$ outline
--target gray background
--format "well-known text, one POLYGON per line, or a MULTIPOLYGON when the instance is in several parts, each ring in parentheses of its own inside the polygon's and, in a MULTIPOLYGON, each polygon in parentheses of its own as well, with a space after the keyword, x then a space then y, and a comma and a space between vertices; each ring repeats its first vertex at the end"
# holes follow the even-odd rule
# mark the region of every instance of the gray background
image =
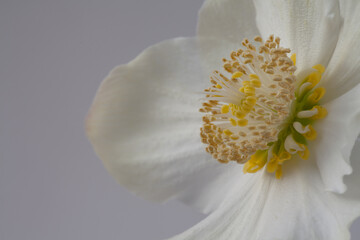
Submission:
MULTIPOLYGON (((96 90, 104 76, 115 66, 130 61, 146 47, 162 40, 179 36, 194 36, 197 14, 203 0, 88 0, 61 0, 0 0, 0 75, 1 79, 0 94, 0 232, 0 240, 51 240, 84 239, 88 240, 103 239, 162 239, 183 231, 205 217, 178 203, 174 202, 162 205, 147 202, 134 196, 120 186, 111 178, 93 152, 85 136, 83 129, 83 121, 96 90)), ((360 238, 360 220, 352 225, 353 240, 360 238)))

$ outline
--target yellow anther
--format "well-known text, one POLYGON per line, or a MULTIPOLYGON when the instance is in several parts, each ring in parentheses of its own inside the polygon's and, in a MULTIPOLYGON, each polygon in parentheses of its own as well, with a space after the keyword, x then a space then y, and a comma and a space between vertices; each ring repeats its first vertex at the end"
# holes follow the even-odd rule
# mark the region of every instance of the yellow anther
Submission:
POLYGON ((246 113, 250 112, 252 110, 253 106, 250 106, 246 104, 244 104, 241 106, 241 110, 246 113))
POLYGON ((244 87, 252 85, 251 84, 251 82, 247 80, 243 80, 245 81, 242 81, 242 84, 244 87))
POLYGON ((246 86, 244 89, 244 93, 247 95, 255 95, 255 88, 250 86, 246 86))
POLYGON ((217 83, 216 88, 221 89, 222 89, 222 86, 218 84, 217 83))
POLYGON ((223 105, 221 108, 221 113, 225 114, 229 112, 229 105, 223 105))
POLYGON ((282 176, 282 165, 278 165, 277 168, 275 175, 277 179, 280 179, 282 176))
POLYGON ((246 173, 254 173, 258 171, 263 168, 267 161, 268 151, 260 150, 259 150, 252 155, 250 159, 245 165, 243 169, 243 172, 246 173))
POLYGON ((250 74, 249 77, 251 79, 258 79, 259 81, 259 76, 255 74, 250 74))
POLYGON ((244 87, 240 87, 242 88, 239 88, 239 92, 240 92, 244 93, 245 88, 244 87))
POLYGON ((261 86, 261 81, 258 79, 252 79, 251 82, 252 86, 257 87, 255 88, 260 88, 261 86))
POLYGON ((240 126, 246 126, 248 124, 248 120, 246 119, 241 119, 237 121, 237 124, 240 126))
POLYGON ((291 158, 291 154, 286 151, 284 151, 280 153, 279 156, 278 162, 283 162, 290 159, 291 158))
POLYGON ((310 153, 306 145, 300 144, 299 144, 302 149, 303 147, 304 151, 299 151, 298 154, 303 160, 307 160, 309 157, 310 153))
POLYGON ((314 106, 312 110, 316 108, 318 111, 318 113, 309 119, 311 119, 313 120, 325 118, 327 115, 327 111, 324 107, 316 105, 317 106, 314 106))
POLYGON ((308 102, 311 104, 314 104, 318 102, 324 95, 326 91, 325 88, 321 87, 317 88, 310 94, 308 98, 308 102))
POLYGON ((325 70, 325 68, 322 64, 318 64, 312 67, 312 68, 317 70, 321 73, 319 74, 323 74, 325 70))
POLYGON ((250 160, 251 161, 252 161, 257 165, 262 167, 266 164, 268 156, 268 151, 266 150, 259 150, 254 154, 253 154, 250 160))
POLYGON ((303 134, 306 139, 311 140, 315 140, 317 136, 317 133, 311 125, 307 125, 309 126, 309 130, 311 131, 309 131, 304 134, 303 134))
POLYGON ((229 120, 232 125, 235 126, 237 125, 237 121, 235 119, 231 118, 229 120))
POLYGON ((233 114, 234 114, 234 112, 240 108, 238 105, 231 103, 229 105, 233 114))
POLYGON ((233 79, 239 78, 244 74, 241 72, 235 72, 232 76, 233 79))
POLYGON ((243 173, 245 174, 250 172, 253 167, 254 169, 255 165, 255 164, 249 161, 247 161, 244 165, 243 169, 243 173))
POLYGON ((267 171, 270 173, 272 173, 276 171, 278 167, 278 158, 279 157, 275 156, 268 162, 267 167, 267 171))
POLYGON ((307 82, 311 83, 311 85, 307 88, 310 89, 314 87, 318 84, 321 79, 321 75, 320 72, 316 71, 317 72, 312 72, 309 76, 307 82))
POLYGON ((296 64, 296 53, 295 53, 293 54, 292 54, 290 58, 291 58, 291 59, 295 66, 296 64))
POLYGON ((235 112, 235 116, 239 119, 243 119, 246 115, 246 113, 240 111, 236 111, 238 112, 235 112))
POLYGON ((223 132, 225 135, 230 136, 233 134, 229 129, 225 129, 223 132))
POLYGON ((233 140, 238 140, 239 138, 240 137, 236 135, 232 135, 229 137, 233 140))
POLYGON ((255 92, 255 88, 251 86, 246 86, 245 89, 245 94, 247 91, 251 92, 255 92))
MULTIPOLYGON (((255 106, 254 105, 252 100, 248 101, 247 102, 245 98, 245 101, 243 101, 241 106, 244 108, 246 108, 250 110, 253 110, 251 109, 255 106)), ((249 96, 247 97, 251 97, 253 96, 249 96)))
POLYGON ((249 105, 254 106, 256 104, 257 98, 253 96, 247 96, 245 100, 245 102, 249 105))

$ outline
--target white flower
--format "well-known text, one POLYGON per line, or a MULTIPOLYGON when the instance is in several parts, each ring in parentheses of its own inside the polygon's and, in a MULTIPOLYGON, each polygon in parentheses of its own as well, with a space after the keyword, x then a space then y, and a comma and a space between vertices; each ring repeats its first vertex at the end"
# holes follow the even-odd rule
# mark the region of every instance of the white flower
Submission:
MULTIPOLYGON (((351 157, 355 173, 351 175, 350 155, 360 131, 360 26, 360 1, 355 0, 303 1, 263 0, 248 1, 234 0, 206 0, 200 12, 197 38, 180 38, 166 41, 149 48, 128 64, 115 68, 103 82, 97 94, 87 120, 87 132, 96 152, 112 175, 123 185, 135 193, 147 199, 163 202, 170 199, 178 199, 209 214, 208 218, 173 239, 251 239, 269 240, 278 239, 289 240, 318 239, 334 240, 351 238, 348 229, 352 221, 360 215, 360 173, 356 171, 359 166, 360 144, 356 144, 351 157), (280 77, 296 76, 295 92, 311 88, 297 86, 313 71, 312 66, 320 64, 326 67, 318 86, 325 88, 326 93, 319 103, 327 110, 328 116, 308 125, 295 121, 285 126, 301 135, 312 133, 306 146, 290 135, 285 134, 281 141, 287 154, 286 163, 268 167, 275 151, 265 150, 267 141, 258 148, 267 151, 265 161, 251 166, 246 155, 241 160, 223 157, 228 155, 218 152, 214 156, 219 160, 244 162, 248 161, 247 165, 235 163, 221 164, 207 153, 199 135, 202 124, 199 100, 207 101, 200 92, 209 87, 209 77, 214 70, 221 70, 221 59, 240 48, 242 39, 261 35, 264 39, 272 34, 281 38, 281 45, 296 53, 296 70, 294 74, 290 71, 280 77), (293 154, 310 154, 306 162, 293 154), (268 172, 269 168, 277 172, 278 179, 268 172), (278 165, 282 165, 282 171, 276 171, 278 165)), ((321 110, 302 109, 301 113, 291 110, 291 104, 283 108, 297 114, 297 118, 309 118, 321 110)), ((240 93, 233 86, 223 94, 225 102, 240 93)), ((270 125, 275 129, 285 129, 280 117, 279 125, 270 125)), ((225 135, 239 141, 237 137, 225 131, 225 135)), ((227 122, 231 114, 225 109, 224 113, 227 122)), ((235 129, 247 124, 234 122, 235 129)), ((284 61, 293 66, 292 62, 284 55, 284 61)), ((242 78, 237 72, 233 78, 242 78)))

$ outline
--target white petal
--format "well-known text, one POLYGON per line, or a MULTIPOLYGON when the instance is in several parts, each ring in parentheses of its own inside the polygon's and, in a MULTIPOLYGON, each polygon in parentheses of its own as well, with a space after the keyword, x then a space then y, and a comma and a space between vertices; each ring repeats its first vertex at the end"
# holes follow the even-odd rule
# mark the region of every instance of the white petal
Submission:
MULTIPOLYGON (((158 44, 149 48, 128 64, 115 68, 104 81, 98 91, 87 120, 87 134, 97 153, 109 171, 121 184, 142 197, 153 200, 162 201, 172 198, 178 198, 196 206, 207 212, 216 207, 224 197, 213 190, 218 189, 219 180, 231 178, 227 170, 235 171, 228 165, 223 165, 218 163, 205 152, 205 146, 200 142, 199 129, 201 125, 201 115, 198 111, 200 106, 199 99, 204 88, 208 86, 209 75, 216 65, 219 69, 223 55, 219 55, 220 47, 212 41, 189 39, 175 39, 158 44)), ((221 191, 225 194, 231 183, 227 186, 221 186, 221 191)))
POLYGON ((322 1, 311 0, 307 1, 302 1, 292 0, 288 1, 278 0, 255 0, 256 16, 258 27, 262 36, 267 37, 271 34, 281 37, 282 45, 291 49, 293 53, 297 53, 297 66, 299 71, 310 69, 313 65, 322 64, 326 66, 329 61, 337 41, 341 23, 338 3, 336 0, 322 1))
POLYGON ((188 240, 192 239, 213 240, 217 239, 236 240, 242 239, 251 240, 302 240, 306 239, 313 240, 328 240, 349 239, 350 235, 348 229, 351 223, 360 213, 360 203, 323 190, 323 184, 314 161, 292 160, 285 164, 285 176, 280 180, 275 179, 273 175, 265 173, 252 175, 252 179, 239 178, 239 189, 233 192, 232 196, 204 220, 185 232, 173 238, 177 240, 182 239, 188 240))
POLYGON ((324 76, 324 86, 326 87, 327 93, 324 98, 326 100, 332 99, 344 93, 360 83, 360 40, 360 24, 359 26, 360 18, 360 1, 356 0, 340 0, 340 6, 341 16, 343 19, 343 26, 332 58, 328 66, 324 76))
POLYGON ((357 87, 338 98, 324 105, 328 112, 328 116, 322 120, 316 121, 315 129, 318 133, 318 138, 315 142, 310 142, 309 147, 311 154, 315 153, 322 178, 325 184, 326 189, 335 192, 342 193, 347 189, 343 182, 343 176, 351 173, 351 168, 349 159, 352 148, 360 132, 360 84, 357 87))
POLYGON ((245 38, 252 38, 259 35, 256 25, 255 18, 255 10, 252 1, 246 0, 224 0, 220 1, 216 0, 206 0, 203 5, 199 13, 198 28, 198 36, 205 37, 212 37, 228 41, 237 43, 238 47, 235 50, 241 46, 241 41, 245 38))

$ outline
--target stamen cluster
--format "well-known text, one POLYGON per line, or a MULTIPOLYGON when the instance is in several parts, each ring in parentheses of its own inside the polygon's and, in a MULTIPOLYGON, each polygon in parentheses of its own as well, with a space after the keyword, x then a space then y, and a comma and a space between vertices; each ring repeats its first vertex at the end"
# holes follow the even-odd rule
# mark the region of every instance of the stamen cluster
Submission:
MULTIPOLYGON (((323 90, 312 90, 321 76, 320 69, 315 73, 317 80, 310 76, 298 86, 294 73, 296 69, 295 64, 295 55, 289 58, 290 49, 280 47, 280 38, 271 36, 264 42, 261 37, 254 37, 257 48, 246 39, 241 43, 245 48, 232 52, 229 59, 223 59, 223 67, 225 72, 214 71, 210 78, 212 86, 205 90, 206 100, 199 112, 204 112, 203 121, 203 126, 200 130, 202 142, 208 145, 206 151, 221 163, 226 163, 233 161, 240 163, 245 163, 244 172, 255 172, 259 170, 268 162, 270 167, 273 156, 281 155, 282 162, 277 162, 271 171, 281 176, 281 165, 285 158, 289 159, 293 153, 290 149, 284 150, 289 144, 287 137, 289 127, 296 118, 295 113, 302 115, 303 110, 316 104, 324 94, 323 90), (295 98, 303 99, 306 94, 306 104, 299 105, 295 98), (279 149, 273 152, 275 146, 281 145, 279 149), (268 153, 271 148, 271 154, 268 153)), ((311 126, 305 126, 300 122, 292 127, 301 134, 314 135, 308 132, 315 132, 311 126)))

